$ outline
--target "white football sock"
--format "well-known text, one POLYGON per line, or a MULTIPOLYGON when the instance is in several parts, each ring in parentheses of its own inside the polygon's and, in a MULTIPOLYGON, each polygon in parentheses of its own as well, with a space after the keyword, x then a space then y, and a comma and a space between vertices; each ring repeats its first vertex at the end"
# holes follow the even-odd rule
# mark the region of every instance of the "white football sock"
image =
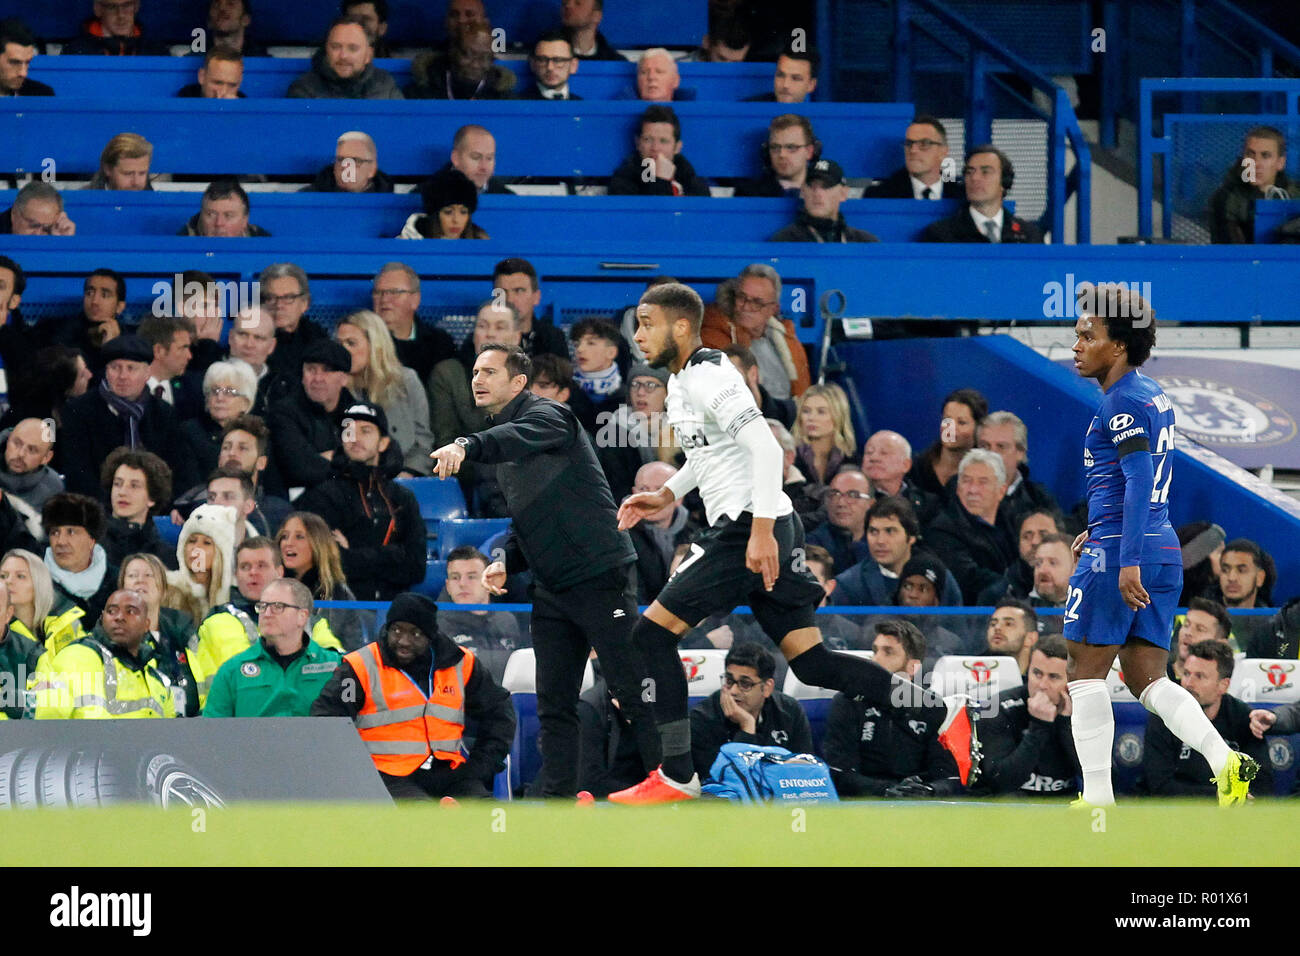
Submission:
POLYGON ((1103 679, 1069 681, 1068 688, 1072 703, 1071 728, 1077 754, 1083 774, 1083 800, 1091 806, 1108 806, 1114 804, 1111 774, 1114 733, 1114 718, 1109 691, 1103 679))
POLYGON ((1148 685, 1139 699, 1147 710, 1159 716, 1173 734, 1205 757, 1216 777, 1220 775, 1227 761, 1230 749, 1204 712, 1203 708, 1187 690, 1164 676, 1148 685))

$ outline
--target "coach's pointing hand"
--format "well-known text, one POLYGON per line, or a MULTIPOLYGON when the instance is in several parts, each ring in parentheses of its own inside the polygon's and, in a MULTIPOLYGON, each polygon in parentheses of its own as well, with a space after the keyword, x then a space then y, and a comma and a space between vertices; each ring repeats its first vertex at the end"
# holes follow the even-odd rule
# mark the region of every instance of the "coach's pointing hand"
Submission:
POLYGON ((444 479, 458 473, 465 458, 464 449, 459 445, 452 443, 443 446, 432 452, 429 457, 435 461, 434 472, 437 477, 444 479))
POLYGON ((618 530, 626 530, 634 526, 641 520, 671 505, 675 499, 671 491, 665 487, 655 492, 642 492, 634 494, 625 499, 618 509, 618 530))
POLYGON ((1129 566, 1120 568, 1118 583, 1122 598, 1131 610, 1138 611, 1148 606, 1151 600, 1150 595, 1142 585, 1140 567, 1136 566, 1129 566))

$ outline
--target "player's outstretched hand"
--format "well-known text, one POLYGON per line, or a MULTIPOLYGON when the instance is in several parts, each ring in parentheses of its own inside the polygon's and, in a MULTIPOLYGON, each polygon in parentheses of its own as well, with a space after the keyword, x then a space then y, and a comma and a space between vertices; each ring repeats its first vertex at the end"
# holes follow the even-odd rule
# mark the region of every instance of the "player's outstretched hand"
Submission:
POLYGON ((490 594, 498 596, 506 594, 505 585, 507 573, 504 563, 497 561, 487 566, 482 573, 481 580, 482 585, 490 594))
POLYGON ((462 447, 454 443, 450 443, 441 447, 430 453, 430 457, 434 462, 434 474, 442 480, 458 473, 465 458, 465 453, 462 447))
POLYGON ((665 487, 655 492, 642 492, 634 494, 625 499, 620 506, 617 514, 619 530, 626 530, 634 526, 641 520, 669 506, 675 500, 672 492, 665 487))
POLYGON ((1086 530, 1077 536, 1072 545, 1072 551, 1076 564, 1081 556, 1083 547, 1090 533, 1086 530))
POLYGON ((1137 611, 1149 605, 1151 599, 1149 594, 1143 586, 1141 581, 1140 566, 1129 566, 1120 568, 1118 583, 1122 598, 1131 610, 1137 611))
POLYGON ((1273 711, 1265 709, 1255 709, 1249 713, 1250 730, 1257 738, 1262 739, 1267 732, 1276 723, 1277 717, 1273 711))
POLYGON ((765 590, 771 591, 780 573, 777 542, 773 534, 769 532, 765 534, 756 530, 752 530, 748 542, 746 552, 746 566, 752 573, 762 574, 765 590))

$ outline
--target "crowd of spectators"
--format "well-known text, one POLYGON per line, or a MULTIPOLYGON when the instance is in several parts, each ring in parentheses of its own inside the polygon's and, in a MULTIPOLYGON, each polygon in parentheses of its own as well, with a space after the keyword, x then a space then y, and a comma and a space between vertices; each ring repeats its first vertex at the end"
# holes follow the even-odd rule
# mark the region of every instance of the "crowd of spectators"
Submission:
MULTIPOLYGON (((318 601, 402 601, 426 579, 426 526, 406 479, 430 479, 429 451, 489 424, 475 402, 471 368, 485 345, 519 346, 533 359, 532 392, 570 406, 587 432, 616 499, 662 487, 685 460, 663 416, 669 375, 642 362, 628 315, 588 316, 563 329, 542 313, 542 278, 526 259, 502 259, 461 342, 422 313, 421 274, 400 260, 384 264, 334 327, 313 315, 310 276, 294 262, 272 263, 259 276, 260 299, 228 315, 203 291, 175 314, 132 316, 125 276, 107 267, 88 273, 80 312, 27 324, 20 313, 27 281, 20 263, 0 255, 0 357, 11 374, 0 470, 0 668, 28 667, 39 703, 6 716, 88 716, 53 701, 59 674, 114 656, 138 678, 143 708, 161 716, 242 715, 238 667, 323 668, 371 636, 356 609, 316 607, 318 601), (180 527, 176 546, 163 542, 155 518, 180 527)), ((732 361, 785 452, 783 483, 805 528, 807 562, 825 589, 824 632, 833 647, 866 652, 899 676, 920 681, 941 655, 1012 657, 1025 683, 990 704, 989 792, 1071 793, 1074 760, 1057 615, 1067 605, 1079 519, 1030 475, 1028 427, 1013 410, 993 410, 980 392, 959 387, 943 400, 935 439, 919 453, 898 430, 856 435, 848 398, 837 384, 812 384, 808 353, 783 309, 783 279, 773 266, 755 262, 721 285, 705 316, 701 339, 732 361), (907 608, 993 606, 988 617, 908 615, 907 608), (888 618, 834 610, 862 606, 899 608, 888 618)), ((566 0, 562 28, 541 34, 528 53, 533 82, 517 90, 514 73, 494 62, 490 25, 478 0, 449 2, 446 46, 420 53, 405 91, 372 62, 386 51, 384 3, 348 2, 289 96, 366 98, 569 99, 583 60, 619 57, 600 33, 600 0, 566 0)), ((1289 595, 1261 546, 1206 523, 1180 529, 1187 583, 1169 666, 1232 741, 1273 726, 1226 692, 1234 656, 1295 657, 1294 629, 1228 611, 1269 607, 1289 595)), ((738 740, 812 750, 807 716, 780 690, 785 662, 745 618, 731 614, 693 628, 681 646, 728 650, 723 685, 691 714, 696 765, 704 775, 722 743, 738 740)), ((947 176, 947 134, 938 118, 919 114, 906 130, 902 167, 867 190, 869 198, 966 199, 966 209, 927 228, 925 241, 1042 242, 1038 229, 1003 206, 1015 178, 1009 156, 990 144, 968 150, 962 184, 947 176)), ((961 789, 934 727, 839 696, 832 703, 823 749, 844 795, 945 796, 961 789)), ((800 197, 798 215, 773 241, 875 242, 842 215, 849 188, 840 163, 823 155, 809 119, 791 112, 770 121, 761 176, 736 187, 738 195, 800 197)), ((669 51, 652 48, 640 58, 632 98, 648 101, 610 194, 709 195, 710 185, 683 155, 683 126, 668 103, 692 98, 669 51)), ((488 609, 484 551, 470 544, 447 556, 435 656, 468 647, 498 683, 510 654, 530 641, 514 616, 488 609)), ((489 238, 473 218, 481 193, 502 191, 491 131, 471 123, 456 133, 447 163, 418 188, 424 208, 405 223, 400 238, 489 238)), ((645 776, 616 701, 600 681, 583 697, 584 771, 594 794, 618 789, 645 776)), ((706 523, 698 496, 690 496, 634 528, 638 603, 652 602, 706 523)), ((242 57, 261 55, 246 3, 214 0, 208 28, 220 39, 180 96, 241 97, 242 57)), ((348 130, 307 189, 333 192, 393 192, 373 138, 348 130)), ((239 179, 212 180, 181 236, 264 237, 239 179)), ((0 233, 75 235, 59 189, 33 180, 0 217, 0 233)), ((125 132, 108 142, 87 189, 150 190, 153 144, 125 132)), ((65 52, 152 53, 155 41, 122 17, 132 3, 96 3, 96 18, 65 52)), ((19 23, 0 24, 0 81, 13 95, 57 95, 26 75, 37 42, 19 23)), ((816 92, 817 54, 788 47, 776 55, 772 101, 797 105, 816 92)), ((1145 782, 1153 793, 1196 792, 1204 769, 1155 745, 1145 782)), ((757 41, 741 21, 715 21, 692 59, 731 63, 751 55, 757 41)), ((493 467, 480 465, 457 475, 474 517, 505 517, 493 467)), ((1283 139, 1252 130, 1246 155, 1273 175, 1259 188, 1286 190, 1283 139)), ((211 275, 183 272, 177 289, 213 289, 211 275)), ((1225 185, 1224 218, 1241 220, 1236 186, 1225 185)), ((292 707, 303 713, 316 699, 304 686, 292 707)), ((401 619, 431 625, 421 604, 401 619)))

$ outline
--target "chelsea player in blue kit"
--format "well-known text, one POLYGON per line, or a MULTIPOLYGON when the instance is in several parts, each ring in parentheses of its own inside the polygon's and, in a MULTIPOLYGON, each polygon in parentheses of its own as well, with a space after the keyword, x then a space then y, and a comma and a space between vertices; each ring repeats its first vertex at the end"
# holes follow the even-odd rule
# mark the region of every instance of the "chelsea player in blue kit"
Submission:
POLYGON ((1165 676, 1173 619, 1182 587, 1181 549, 1168 517, 1175 419, 1172 404, 1157 383, 1137 370, 1149 357, 1156 336, 1154 312, 1141 296, 1121 285, 1080 286, 1074 366, 1080 376, 1098 380, 1105 394, 1085 437, 1084 456, 1088 504, 1088 529, 1073 542, 1079 564, 1070 581, 1064 616, 1064 632, 1068 643, 1073 735, 1084 779, 1082 805, 1103 806, 1114 804, 1111 777, 1114 719, 1106 679, 1117 653, 1126 685, 1148 710, 1161 718, 1172 733, 1204 756, 1214 772, 1221 805, 1243 804, 1259 766, 1248 756, 1230 749, 1191 694, 1165 676))

